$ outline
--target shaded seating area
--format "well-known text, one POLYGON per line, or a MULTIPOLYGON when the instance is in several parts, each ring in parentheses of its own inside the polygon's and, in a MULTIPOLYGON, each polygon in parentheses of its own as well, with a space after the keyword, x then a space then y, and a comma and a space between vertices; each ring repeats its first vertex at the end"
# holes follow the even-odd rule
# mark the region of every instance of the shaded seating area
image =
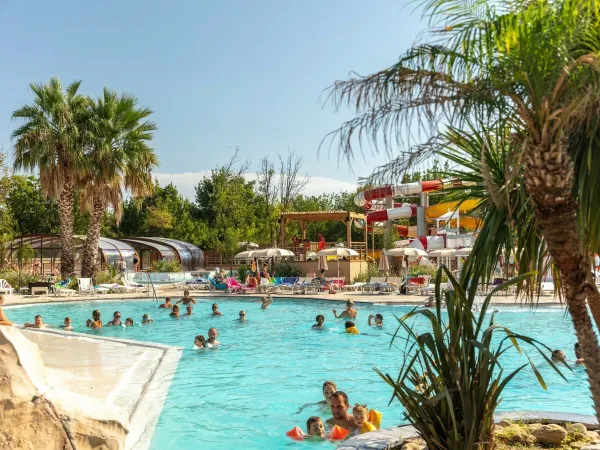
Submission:
POLYGON ((153 263, 157 261, 177 261, 181 266, 183 271, 193 271, 202 268, 204 263, 204 254, 202 250, 192 244, 173 239, 157 237, 132 237, 130 238, 121 238, 118 240, 126 243, 136 250, 139 257, 139 264, 138 271, 144 271, 150 269, 153 263))

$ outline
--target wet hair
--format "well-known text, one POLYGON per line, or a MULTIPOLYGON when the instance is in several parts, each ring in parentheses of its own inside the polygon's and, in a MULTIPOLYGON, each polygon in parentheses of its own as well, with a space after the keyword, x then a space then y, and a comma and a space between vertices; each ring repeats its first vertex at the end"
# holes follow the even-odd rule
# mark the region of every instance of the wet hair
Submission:
POLYGON ((193 309, 192 305, 187 305, 186 307, 186 311, 188 309, 193 309))
POLYGON ((375 315, 375 318, 380 320, 383 321, 383 315, 379 313, 375 315))
POLYGON ((345 324, 345 328, 348 328, 355 327, 355 323, 351 321, 346 321, 345 324))
POLYGON ((580 359, 581 357, 581 351, 579 343, 575 343, 574 346, 574 351, 577 358, 580 359))
POLYGON ((552 360, 562 362, 560 361, 564 361, 564 354, 561 350, 557 349, 555 350, 553 350, 551 355, 552 359, 552 360))
POLYGON ((322 420, 320 417, 316 416, 313 416, 309 417, 306 423, 307 431, 308 432, 309 432, 311 425, 314 423, 322 422, 322 420))
POLYGON ((171 301, 171 298, 170 297, 166 297, 165 300, 166 303, 171 301))
POLYGON ((187 293, 188 296, 189 294, 190 293, 188 289, 187 289, 183 291, 184 297, 187 293))
POLYGON ((210 327, 208 331, 211 332, 209 331, 214 330, 218 333, 217 329, 214 327, 210 327))
POLYGON ((218 304, 214 303, 213 303, 211 307, 212 308, 217 307, 218 309, 218 304))
POLYGON ((99 310, 94 310, 92 313, 92 317, 93 321, 100 321, 101 315, 99 310))
POLYGON ((120 314, 120 311, 116 311, 113 313, 113 318, 116 314, 120 314))
POLYGON ((340 399, 340 398, 344 400, 344 404, 347 406, 349 404, 348 397, 346 393, 342 391, 336 391, 331 395, 332 399, 334 397, 340 399))
POLYGON ((367 405, 361 404, 355 404, 353 408, 353 411, 363 411, 365 414, 366 415, 368 414, 368 410, 367 405))
POLYGON ((35 319, 39 318, 43 320, 41 315, 37 315, 33 318, 35 319))
POLYGON ((69 317, 65 317, 64 321, 68 321, 70 322, 73 320, 69 317))
POLYGON ((350 299, 346 301, 346 307, 353 307, 354 305, 354 304, 353 300, 350 299))
POLYGON ((319 319, 320 317, 323 321, 323 323, 325 319, 323 315, 317 315, 315 320, 317 321, 315 322, 319 322, 319 319))
POLYGON ((322 389, 324 392, 325 387, 328 385, 332 386, 337 393, 337 386, 335 382, 328 380, 326 380, 323 384, 322 389))
POLYGON ((150 318, 149 313, 148 315, 147 313, 143 315, 143 319, 148 319, 150 318))
POLYGON ((127 324, 129 322, 131 322, 132 327, 133 326, 135 325, 133 319, 131 318, 127 318, 125 322, 127 324))
POLYGON ((179 312, 179 305, 173 305, 172 312, 176 312, 175 311, 179 312))
POLYGON ((204 336, 202 335, 196 335, 194 339, 194 344, 197 341, 201 342, 203 346, 205 345, 206 341, 204 336))
POLYGON ((92 322, 91 318, 90 320, 89 318, 86 322, 86 327, 90 327, 90 326, 92 322))

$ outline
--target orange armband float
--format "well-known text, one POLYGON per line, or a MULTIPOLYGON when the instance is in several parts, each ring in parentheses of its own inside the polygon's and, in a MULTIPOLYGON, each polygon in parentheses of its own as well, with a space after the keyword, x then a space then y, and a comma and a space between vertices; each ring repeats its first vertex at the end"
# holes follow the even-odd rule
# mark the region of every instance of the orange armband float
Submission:
POLYGON ((287 432, 286 433, 287 436, 295 440, 304 440, 304 437, 305 433, 297 426, 287 432))
POLYGON ((327 435, 327 439, 332 440, 341 440, 345 439, 348 435, 349 431, 337 425, 334 425, 331 430, 327 435))

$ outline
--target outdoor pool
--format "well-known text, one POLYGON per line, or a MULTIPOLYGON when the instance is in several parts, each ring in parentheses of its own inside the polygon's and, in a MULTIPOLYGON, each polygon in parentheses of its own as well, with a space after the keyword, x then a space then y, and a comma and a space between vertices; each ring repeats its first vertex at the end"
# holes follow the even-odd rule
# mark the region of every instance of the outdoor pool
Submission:
MULTIPOLYGON (((402 410, 397 401, 388 406, 392 391, 371 368, 375 367, 396 376, 402 361, 402 343, 389 349, 391 335, 396 329, 394 315, 401 315, 411 310, 410 306, 357 305, 358 315, 356 323, 362 335, 344 335, 343 320, 334 320, 331 307, 343 310, 343 304, 324 301, 292 300, 277 300, 266 310, 261 310, 258 299, 225 299, 211 298, 199 300, 192 317, 170 318, 167 310, 158 310, 158 303, 150 301, 92 301, 5 308, 7 315, 16 323, 32 321, 35 314, 41 314, 47 324, 60 325, 66 316, 71 316, 76 331, 97 335, 156 342, 185 348, 153 437, 152 449, 229 449, 233 447, 247 449, 272 449, 304 447, 309 444, 293 442, 284 433, 296 425, 304 429, 308 417, 315 414, 327 419, 331 415, 312 406, 297 414, 300 406, 322 400, 321 385, 326 380, 332 380, 349 395, 350 404, 364 403, 383 412, 383 428, 404 423, 402 410), (134 328, 109 327, 94 331, 84 327, 93 309, 100 309, 104 323, 110 322, 114 311, 119 310, 123 319, 131 317, 137 322, 134 328), (218 328, 221 347, 202 351, 191 350, 195 334, 207 336, 209 327, 218 328), (367 327, 368 314, 383 313, 385 321, 383 329, 367 327), (311 327, 317 314, 325 314, 327 331, 312 331, 311 327), (210 314, 212 302, 218 302, 224 316, 214 318, 210 314), (149 313, 155 321, 151 326, 139 326, 143 313, 149 313), (240 309, 247 311, 247 324, 236 321, 240 309)), ((569 382, 561 380, 535 351, 529 355, 538 365, 548 384, 548 392, 540 388, 530 368, 526 368, 505 390, 500 410, 534 409, 594 414, 583 367, 573 365, 573 372, 563 370, 569 382)), ((574 360, 573 345, 575 338, 571 322, 562 309, 542 307, 535 310, 515 307, 500 307, 497 321, 515 331, 540 340, 555 349, 563 349, 570 362, 574 360)), ((505 373, 528 361, 512 352, 504 359, 505 373)), ((317 447, 332 448, 333 444, 323 443, 317 447)))

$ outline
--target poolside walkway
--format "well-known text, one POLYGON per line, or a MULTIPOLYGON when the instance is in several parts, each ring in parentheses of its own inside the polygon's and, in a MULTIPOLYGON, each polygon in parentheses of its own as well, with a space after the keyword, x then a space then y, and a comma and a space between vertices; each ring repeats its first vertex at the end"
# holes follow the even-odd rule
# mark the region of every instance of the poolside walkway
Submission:
MULTIPOLYGON (((357 303, 398 304, 417 305, 425 302, 428 296, 387 294, 378 294, 355 292, 345 292, 336 294, 319 293, 321 294, 295 295, 291 293, 280 293, 271 295, 275 299, 280 298, 288 300, 321 300, 341 302, 351 299, 357 303)), ((33 296, 29 295, 15 294, 5 297, 5 306, 16 305, 25 305, 43 303, 65 302, 86 300, 91 301, 137 300, 150 298, 148 293, 119 293, 121 294, 77 295, 69 296, 39 295, 33 296)), ((191 291, 191 295, 196 299, 209 301, 214 297, 225 298, 261 298, 264 294, 227 294, 222 291, 207 291, 191 291)), ((531 307, 532 303, 526 303, 512 295, 500 295, 493 297, 492 303, 502 305, 521 305, 526 308, 531 307)), ((175 300, 183 297, 183 289, 178 289, 171 286, 157 288, 157 294, 159 301, 168 296, 175 300)), ((536 303, 539 306, 560 305, 561 303, 558 298, 551 296, 541 296, 536 303)))

